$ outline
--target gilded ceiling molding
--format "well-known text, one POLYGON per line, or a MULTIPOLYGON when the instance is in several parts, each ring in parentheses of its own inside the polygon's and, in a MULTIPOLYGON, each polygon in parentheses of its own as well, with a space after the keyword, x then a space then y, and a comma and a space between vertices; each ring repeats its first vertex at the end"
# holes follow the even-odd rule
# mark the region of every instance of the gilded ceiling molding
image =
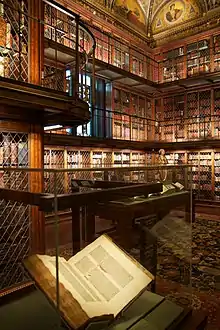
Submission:
POLYGON ((148 17, 147 32, 147 34, 149 37, 152 36, 152 26, 151 24, 153 12, 153 8, 155 0, 147 0, 149 1, 148 10, 148 14, 147 12, 148 17))

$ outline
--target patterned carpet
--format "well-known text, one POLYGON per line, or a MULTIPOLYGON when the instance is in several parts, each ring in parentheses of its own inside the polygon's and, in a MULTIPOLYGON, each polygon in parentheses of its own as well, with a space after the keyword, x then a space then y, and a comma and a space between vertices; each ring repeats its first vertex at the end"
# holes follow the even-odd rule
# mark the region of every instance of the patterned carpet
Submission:
POLYGON ((177 260, 174 256, 170 257, 170 263, 169 261, 169 257, 163 255, 168 251, 159 251, 159 276, 157 280, 157 292, 166 295, 172 300, 177 302, 185 306, 190 305, 196 310, 203 310, 209 315, 207 330, 220 330, 220 221, 216 220, 210 220, 202 218, 202 216, 198 216, 193 224, 192 237, 193 235, 192 246, 192 261, 191 282, 190 279, 190 273, 186 272, 182 277, 180 271, 181 267, 177 267, 182 261, 177 262, 177 260), (176 282, 172 281, 175 277, 176 282))

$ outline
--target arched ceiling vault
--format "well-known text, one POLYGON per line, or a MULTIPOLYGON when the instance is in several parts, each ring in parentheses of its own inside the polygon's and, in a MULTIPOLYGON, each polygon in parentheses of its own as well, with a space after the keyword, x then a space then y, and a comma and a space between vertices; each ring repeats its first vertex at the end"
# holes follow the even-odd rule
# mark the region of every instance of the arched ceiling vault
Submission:
POLYGON ((151 45, 161 44, 179 38, 184 38, 185 36, 205 30, 209 28, 218 26, 220 18, 220 0, 85 0, 92 3, 95 6, 104 6, 106 10, 111 12, 111 16, 113 16, 119 21, 123 22, 124 25, 127 24, 136 31, 141 33, 142 36, 146 36, 148 40, 151 40, 151 45))
POLYGON ((116 13, 122 16, 132 23, 137 25, 138 28, 144 30, 148 36, 154 34, 161 32, 159 31, 167 30, 175 26, 181 25, 183 23, 194 20, 200 17, 204 17, 208 12, 220 7, 220 0, 105 0, 106 4, 116 13))

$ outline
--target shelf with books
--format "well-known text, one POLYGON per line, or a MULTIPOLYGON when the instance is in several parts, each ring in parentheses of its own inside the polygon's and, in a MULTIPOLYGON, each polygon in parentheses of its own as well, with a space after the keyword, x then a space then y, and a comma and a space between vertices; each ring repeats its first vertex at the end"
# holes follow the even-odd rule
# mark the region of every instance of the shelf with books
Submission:
POLYGON ((220 201, 220 152, 215 152, 214 157, 214 178, 215 188, 214 194, 215 196, 215 200, 220 201))
POLYGON ((185 113, 185 108, 184 95, 182 94, 178 94, 180 95, 175 95, 174 98, 174 118, 176 119, 183 118, 185 113))
POLYGON ((206 90, 204 91, 199 92, 199 113, 201 117, 211 116, 211 92, 210 90, 206 90))
POLYGON ((189 183, 192 179, 192 189, 197 198, 198 198, 199 194, 199 152, 188 152, 187 155, 187 163, 190 165, 192 165, 192 167, 188 176, 188 179, 189 183))
POLYGON ((148 128, 147 121, 148 118, 152 118, 152 114, 151 103, 146 97, 136 94, 124 91, 118 88, 114 88, 113 93, 113 138, 119 139, 140 141, 147 140, 148 132, 151 133, 151 127, 148 128))
POLYGON ((163 99, 163 118, 164 122, 163 127, 163 139, 167 141, 173 141, 174 137, 174 101, 173 97, 168 97, 163 99))
POLYGON ((190 77, 198 74, 210 72, 210 40, 206 39, 205 40, 201 40, 197 42, 187 45, 187 76, 190 77))
POLYGON ((163 121, 163 114, 162 99, 155 99, 155 129, 154 127, 155 135, 155 140, 159 141, 160 140, 162 139, 162 131, 160 123, 161 122, 163 121))
POLYGON ((199 116, 199 96, 198 92, 193 92, 191 93, 187 93, 187 109, 186 114, 187 118, 195 117, 199 116))
POLYGON ((184 140, 185 138, 185 130, 184 119, 176 119, 174 123, 175 124, 174 131, 174 141, 180 142, 184 140))
POLYGON ((218 88, 216 89, 214 89, 214 115, 220 115, 220 89, 218 88))
MULTIPOLYGON (((146 154, 143 152, 132 151, 131 154, 131 165, 134 166, 146 166, 146 154)), ((145 180, 145 171, 141 171, 140 169, 137 171, 132 171, 131 174, 131 180, 133 181, 140 182, 144 182, 145 180)))
POLYGON ((218 34, 213 37, 213 51, 214 67, 214 71, 217 72, 215 71, 220 71, 220 35, 218 34))
POLYGON ((122 151, 118 152, 120 151, 116 152, 114 152, 113 158, 114 156, 113 161, 114 165, 122 166, 123 165, 129 165, 131 163, 130 152, 128 151, 120 152, 122 151))
POLYGON ((184 51, 183 46, 179 48, 173 49, 163 54, 164 59, 161 65, 162 65, 163 78, 163 82, 168 82, 177 80, 185 78, 184 77, 184 51))
POLYGON ((113 44, 113 48, 114 50, 112 56, 113 54, 113 62, 112 64, 124 70, 129 71, 129 63, 130 59, 129 52, 129 47, 125 45, 119 41, 115 40, 112 40, 113 44))
MULTIPOLYGON (((102 150, 93 151, 95 150, 91 151, 91 162, 94 167, 108 167, 112 166, 112 152, 107 150, 104 151, 102 150)), ((104 180, 104 172, 102 171, 94 171, 93 174, 93 179, 98 180, 104 180)))
POLYGON ((166 153, 166 156, 167 162, 169 165, 173 165, 174 163, 174 153, 166 153))
POLYGON ((131 72, 141 77, 145 76, 144 75, 145 63, 145 56, 142 54, 132 49, 131 52, 131 72))
POLYGON ((202 199, 212 199, 213 192, 212 191, 212 153, 211 151, 209 152, 200 152, 199 159, 199 176, 200 181, 199 194, 199 198, 202 199))

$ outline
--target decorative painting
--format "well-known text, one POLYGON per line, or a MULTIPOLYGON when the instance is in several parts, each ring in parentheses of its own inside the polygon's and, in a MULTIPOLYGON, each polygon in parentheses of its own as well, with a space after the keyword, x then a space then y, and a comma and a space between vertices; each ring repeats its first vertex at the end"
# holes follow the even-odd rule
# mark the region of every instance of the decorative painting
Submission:
POLYGON ((153 19, 152 28, 152 32, 155 34, 179 24, 196 18, 200 16, 200 11, 198 5, 197 5, 195 0, 173 0, 171 1, 170 1, 165 5, 158 11, 153 19))
POLYGON ((116 0, 113 7, 114 11, 121 16, 122 16, 130 22, 140 29, 145 31, 146 30, 145 17, 144 13, 142 9, 138 3, 137 0, 116 0))

